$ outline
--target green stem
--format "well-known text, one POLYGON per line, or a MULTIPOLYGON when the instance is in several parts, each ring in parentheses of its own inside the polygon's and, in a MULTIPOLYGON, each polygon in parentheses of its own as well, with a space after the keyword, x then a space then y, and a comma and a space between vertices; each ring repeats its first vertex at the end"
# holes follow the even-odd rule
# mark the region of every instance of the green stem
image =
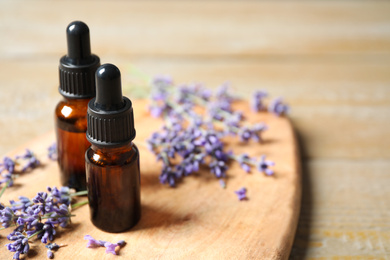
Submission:
POLYGON ((11 182, 11 179, 7 181, 5 185, 1 190, 0 193, 0 199, 1 197, 5 191, 7 187, 8 187, 10 182, 11 182))
POLYGON ((36 232, 35 233, 28 237, 28 240, 35 236, 35 235, 39 235, 38 234, 43 232, 45 230, 41 230, 36 232))
POLYGON ((82 191, 81 191, 70 194, 71 197, 80 196, 87 195, 88 193, 88 191, 86 190, 82 191))
POLYGON ((86 204, 88 204, 88 200, 80 202, 79 202, 71 205, 72 210, 73 209, 77 208, 86 204))
POLYGON ((56 218, 67 217, 73 217, 77 215, 63 215, 52 217, 50 215, 46 215, 48 216, 44 216, 40 218, 43 219, 56 218))

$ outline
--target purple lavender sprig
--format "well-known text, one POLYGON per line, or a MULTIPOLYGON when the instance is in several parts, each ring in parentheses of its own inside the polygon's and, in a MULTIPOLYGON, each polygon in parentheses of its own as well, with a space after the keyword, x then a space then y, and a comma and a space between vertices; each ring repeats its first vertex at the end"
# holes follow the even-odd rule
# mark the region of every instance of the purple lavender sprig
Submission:
POLYGON ((9 157, 4 157, 2 163, 0 163, 0 173, 4 171, 6 171, 11 174, 14 173, 15 169, 15 161, 13 160, 9 157))
POLYGON ((10 241, 15 241, 6 245, 7 249, 12 252, 15 252, 13 259, 19 259, 20 255, 23 254, 27 254, 28 250, 29 252, 30 247, 28 243, 29 238, 24 235, 20 232, 16 232, 15 234, 10 237, 9 238, 10 241))
POLYGON ((228 165, 232 158, 225 152, 223 138, 229 135, 238 136, 242 142, 254 141, 262 142, 261 133, 267 129, 266 125, 262 123, 253 125, 243 125, 244 116, 241 111, 233 111, 232 102, 237 99, 230 93, 228 84, 223 84, 214 95, 200 84, 183 85, 173 89, 172 78, 162 77, 154 79, 153 84, 150 110, 152 115, 165 118, 166 125, 159 131, 154 133, 148 141, 149 148, 164 165, 160 176, 160 182, 174 187, 180 179, 198 171, 201 165, 209 167, 211 173, 218 178, 225 178, 228 165), (197 106, 205 107, 207 116, 202 116, 194 111, 197 106))
POLYGON ((31 150, 27 149, 26 150, 25 154, 21 155, 15 157, 16 160, 24 160, 25 162, 24 166, 23 164, 22 172, 26 172, 28 169, 32 169, 31 170, 37 167, 41 164, 40 162, 31 150))
MULTIPOLYGON (((70 210, 70 197, 81 193, 71 193, 68 187, 58 189, 55 187, 51 188, 49 187, 47 192, 40 192, 31 200, 26 197, 22 196, 19 197, 19 201, 10 201, 10 207, 0 207, 0 221, 3 227, 3 228, 16 227, 7 237, 9 240, 14 242, 7 244, 7 247, 10 251, 15 252, 14 259, 19 259, 20 255, 27 253, 29 249, 28 244, 28 240, 36 236, 45 244, 54 239, 58 227, 66 227, 70 222, 72 216, 70 210)), ((53 254, 48 252, 48 256, 53 254)), ((49 251, 54 249, 49 248, 49 251)))
POLYGON ((0 163, 0 172, 2 177, 3 177, 0 181, 0 185, 2 185, 2 188, 0 192, 0 198, 4 192, 6 188, 13 186, 14 180, 17 177, 16 172, 16 166, 20 164, 21 164, 21 160, 25 162, 22 168, 21 172, 25 172, 29 169, 33 169, 39 166, 40 162, 31 151, 27 149, 25 154, 16 156, 15 159, 13 159, 9 157, 5 157, 3 158, 3 162, 0 163))

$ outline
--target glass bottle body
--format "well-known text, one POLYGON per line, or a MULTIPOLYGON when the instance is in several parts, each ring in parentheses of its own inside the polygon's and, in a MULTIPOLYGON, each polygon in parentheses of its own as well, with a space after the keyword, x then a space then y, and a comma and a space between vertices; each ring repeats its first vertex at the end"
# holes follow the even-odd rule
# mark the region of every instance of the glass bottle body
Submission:
POLYGON ((87 111, 89 99, 70 99, 64 98, 57 106, 55 110, 55 118, 57 142, 58 160, 60 170, 61 184, 75 189, 78 191, 86 189, 85 158, 85 152, 90 145, 86 137, 87 125, 87 111))
POLYGON ((89 148, 85 155, 88 195, 91 220, 95 226, 104 231, 118 233, 130 229, 139 221, 141 213, 140 194, 140 171, 138 149, 132 142, 119 148, 100 148, 94 145, 89 148))

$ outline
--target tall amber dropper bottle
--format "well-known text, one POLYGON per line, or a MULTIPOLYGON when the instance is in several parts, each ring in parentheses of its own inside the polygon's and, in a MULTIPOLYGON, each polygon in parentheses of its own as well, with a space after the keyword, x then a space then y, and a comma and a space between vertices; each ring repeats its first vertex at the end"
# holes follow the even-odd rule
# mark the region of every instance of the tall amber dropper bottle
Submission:
POLYGON ((87 137, 92 146, 85 153, 87 181, 87 186, 91 220, 94 225, 100 229, 109 232, 121 232, 131 228, 139 221, 141 212, 140 201, 140 177, 139 154, 138 149, 132 141, 135 137, 134 120, 132 102, 126 97, 122 97, 120 70, 112 64, 104 64, 96 71, 96 97, 88 103, 88 124, 87 137))
POLYGON ((89 28, 85 23, 78 21, 74 21, 68 25, 66 30, 68 53, 60 59, 59 72, 59 92, 63 96, 63 100, 58 103, 55 110, 55 118, 58 154, 58 160, 62 185, 71 187, 77 190, 86 190, 85 160, 85 152, 90 145, 86 138, 87 124, 87 109, 89 100, 95 96, 95 74, 96 70, 100 65, 100 60, 98 56, 91 54, 89 28))

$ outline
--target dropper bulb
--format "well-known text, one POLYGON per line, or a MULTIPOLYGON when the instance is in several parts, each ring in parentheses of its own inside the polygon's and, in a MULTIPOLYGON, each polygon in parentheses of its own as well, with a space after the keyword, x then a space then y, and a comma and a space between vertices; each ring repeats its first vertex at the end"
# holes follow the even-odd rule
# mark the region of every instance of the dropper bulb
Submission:
POLYGON ((80 21, 74 21, 68 25, 67 30, 66 28, 67 40, 68 52, 67 56, 71 59, 77 61, 85 59, 90 58, 91 54, 90 39, 89 29, 87 25, 80 21))
POLYGON ((121 76, 120 71, 115 65, 111 64, 104 64, 98 68, 96 72, 96 97, 94 105, 101 110, 110 111, 121 109, 124 105, 122 94, 121 83, 121 76))

